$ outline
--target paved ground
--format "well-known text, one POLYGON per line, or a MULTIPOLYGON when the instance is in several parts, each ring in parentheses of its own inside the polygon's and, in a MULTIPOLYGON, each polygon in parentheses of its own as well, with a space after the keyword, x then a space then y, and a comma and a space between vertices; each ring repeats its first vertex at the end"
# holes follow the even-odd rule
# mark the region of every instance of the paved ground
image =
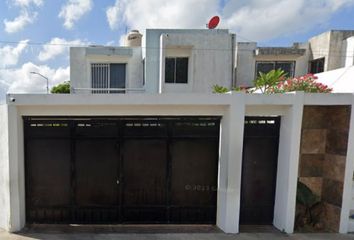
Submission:
POLYGON ((354 240, 354 234, 341 235, 339 234, 299 234, 289 235, 281 233, 272 226, 253 227, 242 226, 241 230, 248 233, 234 234, 224 234, 217 227, 210 225, 121 225, 56 225, 34 224, 28 226, 19 233, 11 234, 4 232, 0 230, 0 240, 89 240, 177 240, 256 240, 260 239, 271 240, 347 240, 354 240), (252 233, 255 231, 264 233, 252 233))
POLYGON ((271 240, 338 240, 350 240, 354 239, 354 235, 326 234, 303 234, 287 235, 279 233, 245 233, 234 235, 219 233, 198 233, 180 234, 176 233, 172 234, 134 234, 130 233, 122 234, 104 234, 84 233, 72 234, 74 233, 63 234, 35 233, 9 234, 4 232, 0 232, 0 239, 3 240, 70 240, 117 240, 115 239, 124 240, 194 240, 256 240, 260 239, 271 240))

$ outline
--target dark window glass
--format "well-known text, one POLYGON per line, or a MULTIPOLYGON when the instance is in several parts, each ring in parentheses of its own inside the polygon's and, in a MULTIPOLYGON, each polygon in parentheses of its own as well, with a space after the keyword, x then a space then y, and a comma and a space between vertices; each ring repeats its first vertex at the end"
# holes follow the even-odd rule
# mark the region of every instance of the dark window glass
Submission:
POLYGON ((310 67, 309 72, 313 74, 324 72, 324 70, 325 58, 321 58, 319 59, 318 59, 310 61, 310 67))
POLYGON ((174 58, 166 58, 165 63, 165 82, 168 83, 174 83, 175 81, 175 65, 176 59, 174 58))
POLYGON ((188 58, 177 58, 176 61, 176 83, 188 83, 188 58))
POLYGON ((275 69, 279 69, 283 70, 286 74, 287 77, 293 77, 294 75, 294 66, 293 62, 276 62, 275 67, 275 69))
POLYGON ((286 76, 290 77, 294 77, 295 63, 296 62, 289 61, 287 62, 257 62, 256 65, 256 72, 257 76, 259 76, 259 72, 266 73, 270 72, 271 70, 275 70, 280 69, 284 71, 287 75, 286 76))
POLYGON ((188 83, 188 58, 182 57, 180 58, 166 58, 165 61, 165 83, 188 83))
POLYGON ((125 84, 126 72, 125 64, 110 64, 110 88, 125 88, 125 84))
POLYGON ((268 73, 270 71, 274 69, 274 62, 260 62, 262 63, 257 63, 256 65, 256 69, 257 77, 261 71, 263 73, 268 73))

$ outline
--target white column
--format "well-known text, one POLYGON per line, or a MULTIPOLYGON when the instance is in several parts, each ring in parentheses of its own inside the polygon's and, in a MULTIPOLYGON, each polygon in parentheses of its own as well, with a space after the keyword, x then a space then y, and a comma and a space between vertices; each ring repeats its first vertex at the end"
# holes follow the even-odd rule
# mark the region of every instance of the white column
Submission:
POLYGON ((354 103, 354 93, 353 95, 351 107, 351 117, 350 121, 348 141, 346 161, 345 170, 343 193, 341 213, 340 222, 339 233, 347 233, 349 225, 349 217, 351 208, 352 190, 353 177, 354 165, 354 107, 353 109, 354 103))
POLYGON ((297 181, 298 175, 299 157, 301 137, 302 118, 303 112, 303 100, 304 96, 303 92, 297 92, 294 96, 293 104, 281 119, 279 146, 276 191, 273 223, 276 228, 287 233, 293 233, 294 227, 296 204, 297 181))
POLYGON ((8 127, 9 131, 9 155, 10 187, 10 204, 11 208, 10 217, 10 227, 9 231, 13 232, 21 230, 25 225, 25 189, 24 185, 25 181, 24 176, 24 155, 23 138, 23 134, 22 119, 18 115, 17 107, 9 105, 9 109, 8 114, 9 123, 8 127))
POLYGON ((8 231, 10 230, 10 223, 9 225, 10 217, 10 198, 9 177, 10 179, 9 172, 9 153, 8 149, 9 145, 8 122, 8 105, 0 105, 0 229, 8 231))
POLYGON ((159 82, 158 93, 161 94, 163 89, 163 87, 165 80, 165 41, 167 40, 165 40, 168 35, 166 34, 161 34, 160 39, 160 58, 159 75, 159 82))
POLYGON ((218 198, 217 207, 217 226, 226 233, 239 233, 239 228, 240 196, 241 190, 241 177, 242 157, 243 135, 244 126, 245 106, 244 94, 240 93, 237 94, 233 93, 231 104, 229 107, 221 122, 221 132, 219 168, 218 198))

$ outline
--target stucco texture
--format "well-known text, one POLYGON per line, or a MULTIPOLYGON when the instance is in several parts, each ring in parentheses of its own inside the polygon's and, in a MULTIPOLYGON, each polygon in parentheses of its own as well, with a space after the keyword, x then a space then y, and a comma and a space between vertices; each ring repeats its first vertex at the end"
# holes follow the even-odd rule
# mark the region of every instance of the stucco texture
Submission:
POLYGON ((9 160, 8 153, 8 135, 7 106, 5 105, 0 105, 0 217, 0 229, 8 230, 9 226, 9 213, 10 205, 9 200, 10 202, 9 195, 9 165, 8 158, 9 160))

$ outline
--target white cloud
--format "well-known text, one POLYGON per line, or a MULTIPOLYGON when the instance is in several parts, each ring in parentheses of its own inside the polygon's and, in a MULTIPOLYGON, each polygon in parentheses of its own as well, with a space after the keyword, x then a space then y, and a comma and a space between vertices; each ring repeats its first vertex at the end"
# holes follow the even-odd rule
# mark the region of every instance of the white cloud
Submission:
POLYGON ((24 9, 22 10, 21 11, 19 16, 18 16, 13 20, 4 19, 5 31, 9 33, 14 33, 24 29, 24 27, 32 23, 36 20, 37 14, 37 12, 31 13, 28 11, 24 9))
POLYGON ((219 7, 219 0, 198 0, 194 1, 186 0, 173 1, 155 0, 145 1, 147 0, 116 0, 115 5, 108 8, 106 12, 107 20, 111 28, 113 29, 117 28, 119 23, 126 23, 131 28, 143 29, 148 28, 204 28, 208 18, 216 14, 219 7))
POLYGON ((43 5, 43 0, 14 0, 14 4, 18 6, 24 7, 28 7, 32 4, 36 5, 34 6, 38 6, 38 7, 43 5))
POLYGON ((121 2, 122 1, 117 0, 115 4, 115 5, 108 7, 106 11, 106 15, 109 26, 112 30, 117 29, 119 21, 120 15, 122 14, 121 9, 122 11, 121 2))
POLYGON ((67 53, 70 46, 77 46, 88 45, 88 43, 80 40, 79 39, 71 41, 66 40, 61 38, 52 38, 50 42, 48 42, 46 46, 45 44, 42 49, 39 53, 38 58, 41 61, 46 61, 52 59, 57 56, 67 53))
MULTIPOLYGON (((38 75, 30 74, 32 71, 40 73, 49 78, 49 87, 56 85, 70 79, 70 67, 62 67, 55 69, 51 68, 46 65, 37 65, 31 62, 27 62, 19 68, 9 69, 0 69, 0 92, 19 93, 46 93, 46 80, 39 76, 38 75)), ((1 94, 0 100, 6 97, 1 94)))
POLYGON ((68 0, 67 2, 62 8, 59 14, 60 18, 64 19, 64 27, 68 29, 72 29, 74 25, 75 22, 77 21, 84 15, 91 10, 93 5, 92 0, 68 0))
POLYGON ((255 0, 245 3, 236 3, 233 1, 229 1, 224 8, 222 26, 232 29, 241 36, 244 36, 256 41, 273 39, 279 37, 292 34, 292 33, 303 32, 327 22, 332 15, 334 13, 341 8, 354 4, 354 0, 295 0, 276 0, 256 1, 255 0))
POLYGON ((220 15, 221 21, 219 28, 228 28, 237 34, 251 39, 257 41, 267 40, 299 32, 308 30, 326 23, 335 12, 342 8, 354 4, 354 0, 236 0, 229 0, 224 7, 220 7, 220 0, 181 0, 177 1, 153 0, 148 1, 144 0, 116 0, 115 4, 107 8, 106 13, 107 21, 111 29, 117 29, 120 24, 125 25, 132 29, 159 28, 204 28, 209 18, 215 15, 220 15))
POLYGON ((30 40, 21 40, 17 46, 5 45, 4 47, 0 48, 0 68, 4 68, 9 66, 13 66, 17 64, 21 55, 27 47, 28 45, 28 41, 30 40))

